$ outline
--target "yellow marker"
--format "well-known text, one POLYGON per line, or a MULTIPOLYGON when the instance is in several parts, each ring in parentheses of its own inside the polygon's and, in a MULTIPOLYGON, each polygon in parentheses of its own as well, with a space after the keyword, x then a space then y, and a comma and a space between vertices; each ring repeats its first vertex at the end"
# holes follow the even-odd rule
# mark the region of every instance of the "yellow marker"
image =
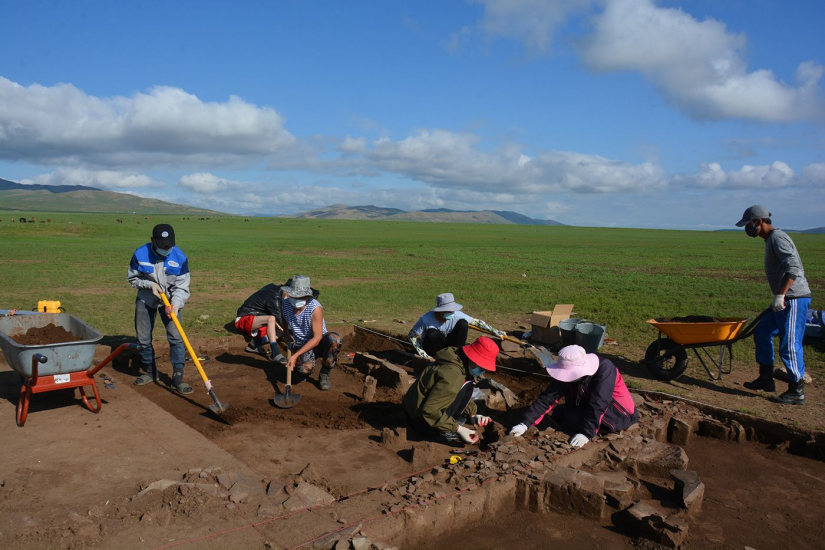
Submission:
POLYGON ((454 456, 450 456, 449 463, 452 465, 456 464, 460 461, 463 460, 463 457, 456 455, 452 455, 454 456))
POLYGON ((37 305, 37 311, 43 313, 60 313, 62 308, 61 307, 61 301, 54 301, 40 300, 37 305))

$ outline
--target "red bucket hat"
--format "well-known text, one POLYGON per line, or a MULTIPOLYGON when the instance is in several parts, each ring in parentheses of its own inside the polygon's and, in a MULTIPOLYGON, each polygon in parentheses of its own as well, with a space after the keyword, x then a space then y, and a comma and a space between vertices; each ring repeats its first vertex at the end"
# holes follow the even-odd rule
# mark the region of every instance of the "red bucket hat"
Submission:
POLYGON ((471 361, 480 367, 493 373, 496 369, 496 359, 499 352, 498 345, 490 338, 482 336, 470 345, 463 346, 462 350, 471 361))

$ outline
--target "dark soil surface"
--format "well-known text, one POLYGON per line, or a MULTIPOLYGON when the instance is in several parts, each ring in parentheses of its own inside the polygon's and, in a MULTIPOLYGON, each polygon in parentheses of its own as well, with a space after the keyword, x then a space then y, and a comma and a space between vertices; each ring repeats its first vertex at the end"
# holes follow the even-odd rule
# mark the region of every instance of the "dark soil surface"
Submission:
POLYGON ((74 342, 83 340, 83 338, 79 337, 62 327, 55 326, 51 323, 42 327, 31 327, 23 334, 13 336, 12 339, 16 342, 22 345, 44 345, 69 342, 74 342))
MULTIPOLYGON (((101 389, 105 405, 98 416, 79 407, 69 391, 36 395, 27 425, 21 429, 13 425, 13 407, 20 384, 15 372, 0 369, 0 408, 6 421, 0 431, 6 450, 0 452, 0 519, 0 547, 58 547, 157 548, 191 540, 181 548, 263 548, 266 541, 277 541, 276 547, 290 547, 380 512, 388 493, 364 491, 415 473, 403 446, 384 445, 381 430, 404 426, 398 389, 378 386, 374 403, 361 400, 365 377, 352 363, 355 350, 385 358, 415 374, 427 363, 410 356, 399 342, 335 327, 344 338, 339 367, 332 373, 332 391, 322 393, 317 385, 318 371, 305 381, 293 381, 293 390, 302 400, 290 410, 274 407, 272 397, 284 389, 285 370, 260 356, 244 352, 243 338, 192 341, 197 352, 212 358, 203 365, 221 401, 232 405, 220 419, 206 409, 211 402, 193 365, 187 361, 185 377, 196 393, 183 397, 168 387, 171 368, 162 331, 155 331, 161 383, 135 387, 131 381, 140 374, 138 358, 123 356, 105 370, 118 385, 113 389, 101 389), (282 514, 254 504, 236 504, 175 486, 135 499, 135 494, 149 483, 163 479, 184 480, 192 468, 222 466, 227 470, 241 467, 265 487, 271 481, 286 483, 312 463, 312 482, 337 498, 365 493, 363 500, 341 500, 336 513, 323 506, 303 514, 282 514), (238 464, 222 462, 222 452, 238 464)), ((825 532, 821 519, 825 514, 825 464, 754 443, 730 443, 694 436, 685 449, 690 459, 688 468, 697 472, 707 487, 703 512, 691 522, 688 548, 822 548, 825 532)), ((487 524, 458 526, 452 532, 432 533, 432 548, 565 548, 654 548, 631 539, 603 522, 553 514, 536 514, 513 511, 487 524)), ((695 391, 693 398, 731 408, 764 407, 774 418, 790 425, 800 415, 820 416, 821 406, 784 408, 738 386, 754 373, 736 371, 719 384, 706 383, 691 369, 669 391, 695 391)), ((520 398, 520 406, 507 412, 489 412, 499 426, 510 427, 550 381, 549 375, 521 350, 501 355, 494 379, 510 388, 520 398)), ((611 356, 625 375, 644 377, 644 367, 611 356)), ((98 360, 110 353, 108 346, 99 346, 98 360)), ((819 389, 814 387, 809 398, 819 403, 819 389)))

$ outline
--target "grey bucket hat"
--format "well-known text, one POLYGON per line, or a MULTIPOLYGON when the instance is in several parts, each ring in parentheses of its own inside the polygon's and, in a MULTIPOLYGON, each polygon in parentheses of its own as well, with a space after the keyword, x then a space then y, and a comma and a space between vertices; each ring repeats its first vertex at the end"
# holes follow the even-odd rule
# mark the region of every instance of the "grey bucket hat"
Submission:
POLYGON ((283 292, 293 298, 298 298, 313 295, 310 285, 310 278, 303 275, 295 275, 291 280, 289 286, 283 287, 283 292))
POLYGON ((753 205, 746 209, 741 220, 735 224, 738 227, 742 227, 754 219, 770 218, 771 214, 766 207, 759 205, 753 205))
POLYGON ((444 293, 437 296, 437 303, 433 311, 438 312, 454 312, 459 311, 464 307, 456 302, 452 293, 444 293))

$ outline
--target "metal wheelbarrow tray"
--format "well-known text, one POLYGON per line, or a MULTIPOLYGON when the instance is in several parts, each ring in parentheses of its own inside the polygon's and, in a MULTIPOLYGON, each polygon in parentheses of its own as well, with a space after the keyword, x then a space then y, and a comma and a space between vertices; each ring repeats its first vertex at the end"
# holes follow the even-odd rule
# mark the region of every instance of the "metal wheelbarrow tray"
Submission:
POLYGON ((646 322, 659 330, 659 336, 648 348, 643 362, 655 377, 661 380, 672 380, 683 374, 687 367, 688 351, 692 349, 712 381, 720 380, 723 374, 729 374, 732 368, 733 344, 738 341, 750 337, 761 319, 767 313, 767 309, 748 324, 748 320, 740 318, 723 318, 713 322, 675 322, 662 319, 651 319, 646 322), (712 348, 719 348, 718 358, 712 357, 708 350, 712 348), (705 360, 706 358, 715 368, 716 372, 712 372, 705 360), (724 368, 727 354, 727 369, 724 368), (700 349, 705 356, 699 354, 700 349))
POLYGON ((66 313, 54 314, 43 313, 32 315, 19 315, 0 317, 0 347, 8 363, 23 379, 17 410, 17 424, 22 427, 25 423, 32 394, 71 388, 79 388, 83 403, 90 411, 98 413, 102 402, 93 376, 125 349, 140 347, 135 344, 123 344, 96 366, 92 366, 97 343, 103 338, 102 334, 75 316, 66 313), (79 341, 29 345, 20 344, 13 338, 24 335, 30 328, 42 328, 50 324, 60 327, 73 334, 79 341), (85 386, 91 386, 96 402, 96 407, 92 406, 86 395, 85 386))

